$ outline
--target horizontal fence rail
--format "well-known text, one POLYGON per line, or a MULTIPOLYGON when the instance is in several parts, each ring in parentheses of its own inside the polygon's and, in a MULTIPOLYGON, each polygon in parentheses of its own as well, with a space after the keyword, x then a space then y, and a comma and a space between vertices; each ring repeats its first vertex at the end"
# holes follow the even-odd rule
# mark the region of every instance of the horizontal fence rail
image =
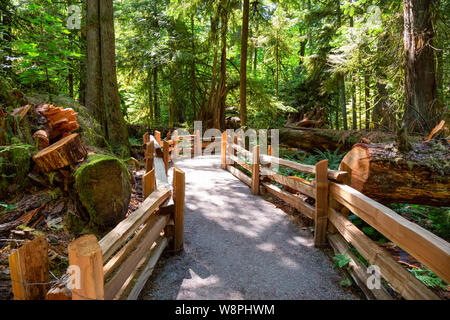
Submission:
POLYGON ((229 136, 225 131, 222 135, 221 154, 222 168, 226 169, 243 182, 252 188, 252 193, 256 188, 254 184, 258 183, 259 189, 269 193, 284 201, 304 215, 314 221, 314 241, 316 246, 323 246, 328 242, 338 253, 346 253, 350 257, 352 269, 351 275, 362 288, 367 297, 371 299, 392 299, 391 295, 382 287, 369 289, 367 285, 368 269, 350 250, 350 244, 372 265, 378 266, 382 277, 389 283, 391 287, 406 299, 440 299, 437 295, 416 278, 392 257, 390 253, 378 245, 348 220, 345 210, 349 210, 419 261, 448 283, 450 283, 450 244, 446 241, 421 227, 407 220, 385 206, 371 199, 349 186, 349 176, 347 172, 338 170, 329 170, 326 159, 312 166, 272 156, 271 146, 268 146, 268 154, 262 154, 253 147, 252 152, 243 147, 244 138, 235 136, 229 136), (273 165, 277 165, 295 170, 302 173, 315 175, 315 179, 312 183, 298 177, 281 175, 272 169, 273 165), (305 201, 309 198, 314 200, 315 206, 305 201), (273 183, 279 184, 288 189, 284 190, 273 183), (297 195, 288 191, 296 191, 297 195), (254 170, 256 164, 259 170, 254 170), (242 172, 239 168, 246 169, 242 172))

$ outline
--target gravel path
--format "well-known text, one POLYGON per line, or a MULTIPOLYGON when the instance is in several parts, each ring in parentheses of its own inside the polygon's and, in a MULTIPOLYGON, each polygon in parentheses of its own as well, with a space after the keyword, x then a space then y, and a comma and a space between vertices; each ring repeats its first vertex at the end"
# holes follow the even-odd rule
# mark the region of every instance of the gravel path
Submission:
POLYGON ((194 158, 196 159, 180 161, 175 165, 186 172, 185 241, 184 252, 177 255, 164 253, 140 298, 147 299, 355 299, 355 296, 342 289, 339 285, 341 278, 332 268, 332 263, 321 250, 314 248, 312 234, 307 230, 302 230, 291 221, 285 213, 259 196, 252 195, 248 187, 226 171, 220 168, 220 159, 194 158))

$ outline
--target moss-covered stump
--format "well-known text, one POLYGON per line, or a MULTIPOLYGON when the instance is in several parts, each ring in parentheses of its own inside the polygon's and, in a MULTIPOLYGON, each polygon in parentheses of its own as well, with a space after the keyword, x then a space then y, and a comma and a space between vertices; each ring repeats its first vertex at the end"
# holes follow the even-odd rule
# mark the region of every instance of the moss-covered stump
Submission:
POLYGON ((4 199, 8 194, 17 190, 25 181, 30 170, 31 160, 32 146, 18 143, 7 146, 0 146, 0 199, 4 199))
POLYGON ((126 167, 119 159, 108 155, 95 154, 88 157, 87 162, 78 168, 74 173, 75 181, 75 188, 82 204, 89 214, 90 222, 101 230, 112 227, 125 218, 130 200, 131 192, 130 176, 126 167))

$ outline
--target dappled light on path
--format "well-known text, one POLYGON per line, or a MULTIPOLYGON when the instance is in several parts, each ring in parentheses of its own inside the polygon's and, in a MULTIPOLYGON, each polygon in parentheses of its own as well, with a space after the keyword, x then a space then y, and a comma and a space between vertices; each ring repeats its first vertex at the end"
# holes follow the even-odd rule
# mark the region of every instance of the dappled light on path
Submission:
POLYGON ((314 248, 312 233, 307 230, 303 230, 296 225, 287 214, 259 196, 252 195, 250 189, 227 171, 220 169, 220 158, 198 158, 180 161, 174 165, 186 172, 185 251, 180 255, 165 254, 159 263, 164 268, 158 268, 148 283, 143 295, 143 299, 351 299, 356 298, 339 286, 340 277, 332 267, 332 263, 321 250, 314 248))

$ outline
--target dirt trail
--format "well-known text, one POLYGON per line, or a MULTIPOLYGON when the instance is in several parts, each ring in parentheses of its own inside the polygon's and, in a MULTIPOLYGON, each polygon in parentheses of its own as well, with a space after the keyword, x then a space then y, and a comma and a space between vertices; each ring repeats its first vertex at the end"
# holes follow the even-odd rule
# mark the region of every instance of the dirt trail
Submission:
POLYGON ((220 159, 208 159, 203 157, 177 162, 175 165, 186 172, 185 243, 185 251, 178 255, 164 254, 147 284, 140 298, 147 299, 357 299, 354 295, 350 294, 339 286, 340 277, 332 267, 332 263, 323 252, 314 247, 311 233, 296 226, 285 213, 259 196, 252 195, 249 188, 225 170, 220 169, 220 159))

